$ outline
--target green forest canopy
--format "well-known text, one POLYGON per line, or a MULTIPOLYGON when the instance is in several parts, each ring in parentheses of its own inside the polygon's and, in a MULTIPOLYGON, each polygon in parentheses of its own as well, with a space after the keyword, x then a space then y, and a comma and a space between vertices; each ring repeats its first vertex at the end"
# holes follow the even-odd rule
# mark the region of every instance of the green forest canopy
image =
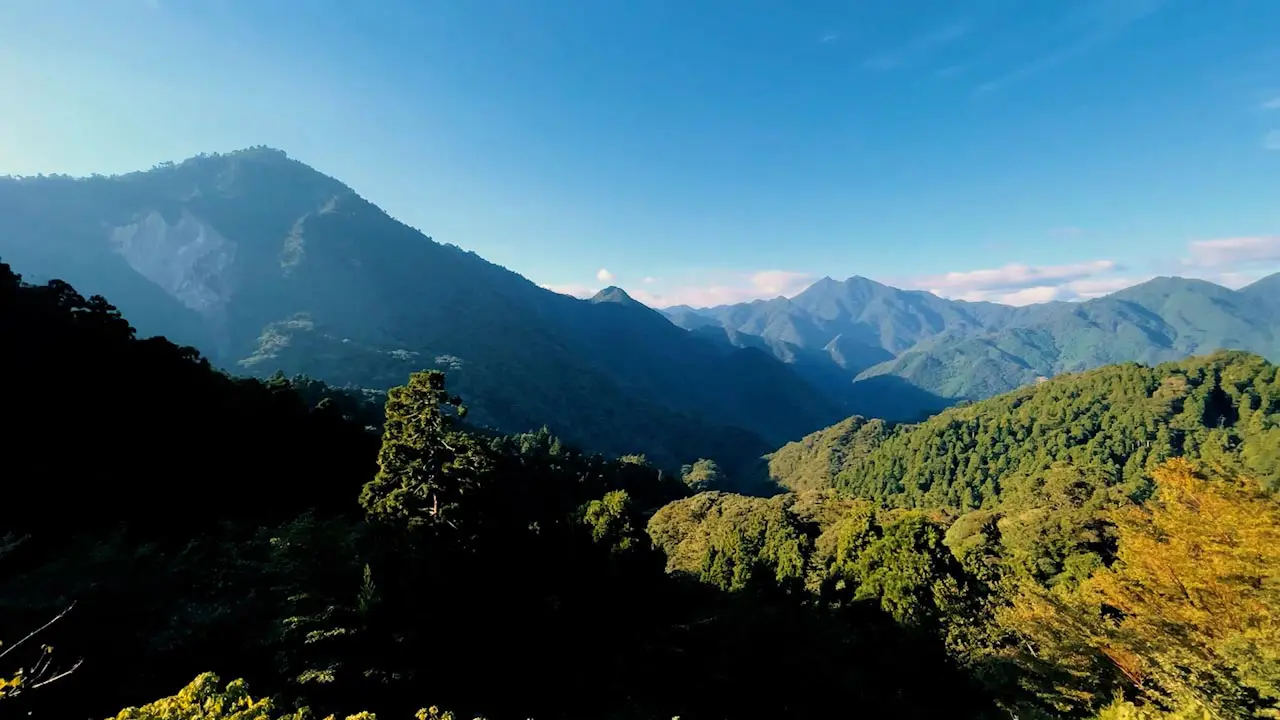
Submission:
MULTIPOLYGON (((767 498, 700 491, 719 474, 709 462, 668 477, 637 456, 613 459, 576 452, 546 432, 509 436, 477 434, 461 423, 466 408, 438 372, 417 373, 388 395, 382 437, 373 432, 363 400, 306 380, 238 380, 214 371, 193 351, 158 339, 140 340, 104 298, 83 298, 63 283, 30 286, 0 265, 0 330, 12 351, 0 357, 7 402, 24 420, 8 431, 0 570, 0 637, 19 639, 74 602, 74 609, 43 636, 57 667, 83 666, 50 686, 0 694, 4 706, 46 717, 112 717, 140 720, 211 717, 295 716, 304 703, 320 714, 409 717, 429 702, 490 718, 920 717, 1119 718, 1264 717, 1280 712, 1280 517, 1276 500, 1277 369, 1252 355, 1225 353, 1152 368, 1127 365, 1066 377, 904 427, 854 420, 774 454, 773 469, 798 491, 767 498)), ((15 669, 51 662, 13 654, 15 669)))
POLYGON ((852 418, 783 447, 770 457, 770 472, 781 485, 796 489, 836 487, 852 494, 900 506, 969 509, 994 506, 1057 462, 1068 462, 1103 474, 1109 484, 1124 485, 1138 493, 1151 468, 1171 457, 1225 453, 1239 458, 1243 469, 1270 486, 1280 483, 1280 377, 1275 366, 1256 356, 1239 352, 1223 352, 1150 367, 1129 363, 1064 376, 970 405, 948 410, 924 422, 888 429, 881 421, 852 418))

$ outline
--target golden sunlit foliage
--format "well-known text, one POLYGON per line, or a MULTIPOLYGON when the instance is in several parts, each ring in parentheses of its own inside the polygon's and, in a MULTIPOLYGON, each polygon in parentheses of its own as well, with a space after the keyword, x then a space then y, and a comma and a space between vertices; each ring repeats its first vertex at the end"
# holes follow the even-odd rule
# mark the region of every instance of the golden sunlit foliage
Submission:
MULTIPOLYGON (((240 679, 232 681, 220 689, 220 679, 214 673, 203 673, 174 695, 139 707, 126 709, 108 720, 308 720, 310 713, 305 707, 291 712, 279 711, 270 699, 251 697, 246 683, 240 679)), ((452 712, 443 711, 433 706, 416 712, 416 720, 457 720, 452 712)), ((347 716, 345 720, 376 720, 376 715, 365 712, 347 716)), ((325 720, 337 720, 332 715, 325 720)))
POLYGON ((1280 717, 1280 504, 1262 491, 1256 481, 1218 474, 1207 476, 1183 459, 1171 460, 1155 472, 1156 493, 1147 504, 1126 506, 1110 514, 1118 536, 1117 556, 1111 567, 1099 569, 1076 589, 1027 587, 1001 619, 1027 640, 1027 654, 1034 665, 1050 662, 1059 676, 1076 680, 1074 694, 1062 687, 1063 700, 1092 701, 1099 693, 1121 690, 1158 707, 1208 713, 1214 717, 1280 717))

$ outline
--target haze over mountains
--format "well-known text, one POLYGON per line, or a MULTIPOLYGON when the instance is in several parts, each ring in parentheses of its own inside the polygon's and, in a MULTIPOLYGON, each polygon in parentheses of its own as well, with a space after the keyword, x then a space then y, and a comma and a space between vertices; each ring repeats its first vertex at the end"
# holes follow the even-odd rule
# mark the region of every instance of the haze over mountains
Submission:
POLYGON ((701 335, 716 338, 736 346, 765 348, 815 383, 830 382, 829 393, 846 392, 857 405, 858 388, 893 380, 899 388, 911 388, 911 396, 897 398, 898 406, 880 407, 877 397, 873 416, 907 420, 933 408, 930 404, 989 397, 1047 377, 1130 360, 1152 364, 1218 349, 1244 349, 1274 360, 1280 358, 1280 275, 1272 275, 1237 291, 1201 280, 1163 277, 1085 302, 1056 302, 1018 307, 942 299, 925 291, 896 289, 859 276, 841 282, 826 277, 796 296, 704 309, 677 307, 664 310, 674 323, 701 335))
POLYGON ((708 341, 674 326, 661 315, 614 290, 587 301, 558 295, 456 246, 440 244, 394 219, 344 185, 275 150, 261 148, 202 157, 117 177, 0 179, 0 257, 34 281, 55 277, 111 299, 144 335, 161 335, 199 348, 218 366, 239 374, 304 373, 334 383, 384 389, 403 383, 412 371, 435 367, 448 370, 451 388, 467 399, 472 423, 506 430, 532 430, 547 422, 562 438, 613 455, 642 451, 666 467, 706 456, 731 464, 840 418, 846 410, 766 353, 708 341))
POLYGON ((1276 276, 1240 291, 1167 277, 1092 302, 1019 308, 947 300, 862 279, 824 280, 795 298, 663 315, 613 286, 584 301, 542 289, 518 275, 399 223, 343 185, 273 150, 255 149, 112 178, 0 180, 0 330, 7 405, 19 419, 5 449, 11 477, 0 512, 0 637, 49 638, 18 671, 0 668, 0 701, 50 717, 150 718, 199 718, 222 709, 286 717, 409 717, 414 707, 418 718, 810 718, 823 716, 1184 720, 1191 717, 1273 717, 1280 708, 1280 638, 1269 632, 1280 606, 1280 368, 1253 353, 1205 350, 1240 346, 1275 355, 1276 276), (867 407, 890 419, 1094 363, 1192 353, 1200 356, 1149 366, 1126 362, 1039 382, 912 423, 843 415, 867 407), (280 368, 366 389, 392 387, 380 409, 360 393, 303 378, 254 379, 280 368), (191 348, 137 335, 130 323, 204 347, 225 374, 191 348), (258 701, 208 668, 252 678, 258 701), (569 648, 552 663, 528 663, 543 648, 569 648), (58 691, 28 694, 56 679, 58 691))
POLYGON ((657 312, 612 286, 586 301, 559 295, 458 247, 442 244, 395 220, 351 189, 274 149, 257 149, 200 157, 122 176, 79 179, 59 176, 0 180, 0 257, 32 280, 59 277, 88 293, 105 294, 146 335, 158 334, 197 347, 224 369, 247 374, 304 373, 333 383, 383 389, 402 383, 410 372, 431 366, 447 370, 451 387, 467 401, 476 424, 517 432, 552 422, 555 433, 592 450, 616 454, 640 451, 668 467, 706 456, 739 468, 790 440, 854 414, 897 420, 915 420, 960 400, 982 398, 1057 374, 1122 361, 1160 362, 1220 348, 1242 349, 1280 360, 1280 277, 1272 276, 1238 292, 1202 281, 1161 278, 1094 301, 1017 307, 947 300, 922 291, 900 290, 860 277, 821 280, 797 296, 705 309, 678 307, 657 312))

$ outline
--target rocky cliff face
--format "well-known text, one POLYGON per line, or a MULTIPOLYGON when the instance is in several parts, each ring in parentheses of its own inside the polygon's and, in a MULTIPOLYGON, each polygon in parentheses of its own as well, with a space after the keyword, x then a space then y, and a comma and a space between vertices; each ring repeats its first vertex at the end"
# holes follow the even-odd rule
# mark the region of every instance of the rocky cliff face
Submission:
POLYGON ((215 322, 223 316, 234 292, 233 268, 236 255, 236 244, 221 235, 216 229, 183 209, 176 223, 170 224, 159 212, 151 211, 137 223, 116 227, 110 233, 111 246, 135 271, 161 288, 188 308, 215 322))

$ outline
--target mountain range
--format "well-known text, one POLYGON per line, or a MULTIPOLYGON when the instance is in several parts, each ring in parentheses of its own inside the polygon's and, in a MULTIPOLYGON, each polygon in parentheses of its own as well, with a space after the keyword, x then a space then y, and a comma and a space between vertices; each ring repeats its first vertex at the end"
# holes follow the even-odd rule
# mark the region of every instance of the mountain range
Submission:
POLYGON ((919 419, 957 402, 985 397, 1054 375, 1120 361, 1160 362, 1218 348, 1242 349, 1280 360, 1280 275, 1237 291, 1193 279, 1161 278, 1100 299, 1019 307, 948 300, 925 292, 896 289, 861 277, 821 280, 797 296, 712 308, 650 309, 614 286, 585 301, 555 293, 457 246, 440 243, 394 219, 347 186, 272 148, 205 155, 120 176, 0 178, 0 257, 31 281, 62 278, 84 292, 105 295, 145 335, 163 335, 201 350, 215 365, 238 375, 305 374, 334 384, 383 389, 402 384, 415 369, 444 368, 452 391, 464 397, 474 424, 512 432, 544 425, 571 443, 609 454, 643 453, 661 467, 676 467, 700 457, 715 459, 731 473, 762 470, 758 458, 774 448, 855 413, 894 421, 919 419))
POLYGON ((1064 373, 1129 361, 1153 364, 1219 349, 1245 350, 1280 361, 1280 277, 1277 273, 1236 291, 1202 280, 1162 277, 1090 301, 1045 303, 1019 307, 948 300, 923 291, 902 290, 856 276, 842 282, 825 277, 796 296, 702 309, 681 306, 664 310, 672 322, 696 334, 735 346, 760 348, 789 364, 807 380, 870 416, 896 420, 913 419, 959 401, 981 399, 1064 373), (892 388, 891 393, 869 391, 875 387, 892 388))
POLYGON ((643 453, 665 468, 706 456, 728 467, 757 459, 771 448, 841 417, 845 410, 771 355, 756 348, 734 346, 690 334, 615 288, 584 301, 545 290, 517 274, 452 245, 441 244, 392 218, 349 188, 276 150, 256 148, 227 154, 202 156, 122 176, 7 178, 0 182, 0 257, 31 281, 60 278, 89 294, 105 295, 145 335, 160 335, 199 348, 215 365, 237 374, 305 374, 333 384, 385 389, 403 383, 411 372, 426 368, 446 369, 451 390, 465 398, 472 424, 521 432, 547 424, 566 441, 609 454, 643 453))

